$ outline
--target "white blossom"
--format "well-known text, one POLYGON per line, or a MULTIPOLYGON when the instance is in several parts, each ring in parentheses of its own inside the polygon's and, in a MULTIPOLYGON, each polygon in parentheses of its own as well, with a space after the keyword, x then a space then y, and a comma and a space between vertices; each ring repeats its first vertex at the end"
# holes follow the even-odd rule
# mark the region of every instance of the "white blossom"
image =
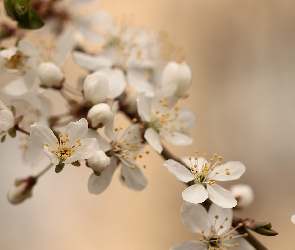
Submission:
POLYGON ((99 150, 95 152, 93 156, 88 159, 87 162, 88 166, 94 170, 94 171, 101 172, 105 170, 110 164, 110 159, 105 153, 103 150, 99 150))
POLYGON ((244 184, 235 184, 237 185, 232 185, 229 189, 232 193, 237 201, 237 205, 236 208, 244 208, 248 206, 253 202, 254 198, 254 193, 252 188, 251 187, 251 186, 244 184))
POLYGON ((7 194, 7 198, 10 203, 15 205, 21 203, 32 196, 32 190, 37 180, 35 177, 29 177, 25 179, 20 179, 16 180, 14 184, 9 190, 7 194))
POLYGON ((253 247, 243 238, 248 236, 246 235, 240 235, 234 230, 243 225, 239 224, 236 228, 231 228, 233 214, 232 209, 226 208, 222 208, 214 204, 210 206, 208 213, 204 207, 200 204, 184 203, 182 207, 181 213, 182 219, 184 223, 192 232, 197 233, 203 236, 198 241, 194 240, 186 241, 180 243, 169 249, 172 250, 224 250, 232 248, 242 250, 253 250, 253 247))
POLYGON ((193 141, 187 134, 188 130, 195 122, 196 118, 194 113, 190 111, 181 109, 175 105, 177 100, 174 96, 176 85, 170 85, 163 88, 152 98, 147 98, 144 94, 140 94, 137 102, 138 112, 140 116, 143 121, 147 122, 148 128, 145 132, 144 136, 147 141, 151 146, 154 149, 159 153, 161 153, 163 149, 160 139, 161 137, 173 144, 177 145, 182 146, 190 145, 193 141))
POLYGON ((109 92, 109 85, 108 81, 106 77, 102 72, 97 71, 87 76, 83 84, 83 92, 86 102, 91 102, 92 106, 93 105, 103 102, 106 99, 109 92))
POLYGON ((177 86, 175 93, 176 96, 180 96, 184 94, 188 89, 190 87, 192 75, 189 67, 185 62, 179 63, 175 63, 177 62, 170 61, 165 67, 162 74, 162 83, 163 85, 176 84, 177 86))
POLYGON ((226 208, 231 208, 237 205, 237 202, 233 194, 229 191, 216 184, 216 181, 227 181, 239 179, 241 175, 245 172, 245 166, 241 162, 235 161, 231 161, 221 165, 221 157, 219 157, 214 164, 212 160, 217 157, 217 153, 207 162, 206 158, 194 156, 196 157, 181 158, 187 166, 185 166, 173 160, 168 160, 164 162, 164 166, 181 181, 186 182, 193 182, 194 184, 185 189, 182 194, 183 199, 188 202, 197 204, 204 202, 208 198, 217 205, 226 208))
POLYGON ((105 133, 111 142, 108 142, 105 138, 101 136, 94 130, 90 130, 88 134, 89 137, 94 137, 97 139, 101 149, 110 155, 110 165, 98 177, 94 172, 90 177, 88 184, 88 189, 90 193, 99 194, 105 190, 109 185, 112 179, 112 177, 119 163, 121 163, 121 176, 124 183, 130 188, 134 190, 139 191, 146 187, 147 181, 140 169, 140 165, 136 163, 136 158, 142 158, 142 154, 141 152, 144 146, 142 142, 140 125, 136 124, 132 124, 127 128, 118 140, 118 136, 122 129, 114 126, 114 119, 117 109, 117 103, 115 103, 112 108, 113 114, 113 119, 105 128, 105 133))
POLYGON ((90 108, 87 115, 87 119, 89 122, 92 128, 100 128, 110 123, 112 119, 113 115, 113 114, 108 104, 103 103, 99 103, 90 108))
POLYGON ((42 62, 38 67, 38 75, 41 81, 41 84, 43 84, 47 86, 48 87, 57 88, 57 89, 61 88, 62 83, 64 79, 64 75, 60 68, 54 63, 52 62, 42 62))
POLYGON ((32 142, 36 144, 39 147, 43 148, 46 155, 51 161, 52 163, 56 165, 60 163, 66 163, 64 164, 72 163, 76 161, 90 158, 99 148, 97 140, 93 138, 83 138, 87 135, 88 125, 87 120, 83 118, 78 121, 69 123, 66 127, 64 134, 60 134, 58 139, 54 134, 52 130, 48 127, 39 123, 34 123, 31 127, 30 134, 32 142))

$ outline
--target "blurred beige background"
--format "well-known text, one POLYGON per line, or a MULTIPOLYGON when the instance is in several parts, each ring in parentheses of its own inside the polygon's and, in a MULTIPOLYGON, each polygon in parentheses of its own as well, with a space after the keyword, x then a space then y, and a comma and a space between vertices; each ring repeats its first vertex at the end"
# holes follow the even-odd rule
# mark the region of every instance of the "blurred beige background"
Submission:
MULTIPOLYGON (((195 110, 197 117, 197 122, 191 133, 195 141, 191 147, 180 148, 169 145, 172 151, 182 156, 193 154, 194 149, 211 154, 216 152, 222 155, 225 162, 231 160, 240 160, 246 165, 247 170, 240 182, 251 184, 255 193, 255 202, 239 216, 252 217, 261 221, 271 221, 275 230, 280 234, 275 237, 259 237, 269 249, 295 249, 295 226, 290 221, 290 215, 295 214, 294 183, 295 169, 294 157, 295 120, 295 2, 286 0, 160 0, 101 0, 101 6, 115 15, 132 14, 136 23, 148 28, 166 30, 173 42, 183 48, 187 62, 191 67, 194 77, 189 99, 182 101, 180 106, 195 110)), ((0 201, 1 210, 0 219, 0 250, 51 250, 55 249, 68 250, 103 250, 124 249, 133 250, 168 249, 175 244, 187 239, 199 239, 197 235, 192 234, 181 222, 180 213, 182 202, 181 193, 185 187, 162 166, 163 160, 153 152, 147 161, 148 168, 144 171, 149 181, 148 187, 138 194, 122 186, 119 180, 115 177, 110 187, 100 196, 89 195, 87 189, 87 181, 91 171, 87 169, 67 168, 60 174, 56 175, 53 171, 42 177, 34 191, 34 197, 19 206, 11 206, 6 200, 6 193, 15 178, 28 175, 39 170, 20 165, 21 157, 17 152, 17 140, 9 147, 5 144, 0 145, 1 164, 0 201)))

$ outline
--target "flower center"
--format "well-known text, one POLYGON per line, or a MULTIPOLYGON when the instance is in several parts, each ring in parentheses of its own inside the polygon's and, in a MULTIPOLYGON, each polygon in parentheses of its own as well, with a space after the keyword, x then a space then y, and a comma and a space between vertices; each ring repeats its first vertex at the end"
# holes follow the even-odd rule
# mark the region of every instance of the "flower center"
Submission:
MULTIPOLYGON (((179 131, 183 132, 184 130, 183 124, 183 120, 179 118, 179 114, 178 113, 179 109, 176 105, 173 110, 170 111, 165 113, 161 113, 160 111, 156 111, 154 116, 152 116, 149 125, 157 131, 164 130, 170 133, 171 136, 175 136, 174 131, 179 131)), ((166 101, 166 98, 165 98, 159 100, 159 104, 160 102, 164 107, 168 107, 170 105, 164 101, 166 101)))
POLYGON ((10 59, 6 61, 5 66, 6 68, 13 69, 19 69, 19 68, 24 66, 27 60, 27 58, 19 51, 17 51, 10 59))
MULTIPOLYGON (((56 154, 58 158, 62 161, 63 161, 74 155, 76 153, 76 149, 74 149, 78 146, 81 146, 82 144, 80 140, 77 140, 75 144, 73 145, 70 144, 69 136, 67 132, 64 140, 63 137, 64 137, 61 133, 59 136, 59 140, 56 141, 57 147, 57 149, 53 149, 52 148, 51 153, 56 154)), ((44 145, 48 147, 49 147, 49 144, 44 145)))
MULTIPOLYGON (((203 162, 200 163, 197 155, 198 151, 196 149, 196 156, 192 157, 189 157, 191 164, 189 167, 191 171, 195 178, 193 182, 204 185, 208 184, 211 185, 215 184, 215 180, 212 180, 212 175, 209 179, 209 174, 214 171, 215 167, 222 164, 221 163, 222 157, 217 155, 218 154, 214 153, 212 159, 211 157, 208 164, 204 158, 203 162), (211 166, 211 165, 216 157, 217 158, 216 162, 211 166)), ((203 155, 205 158, 207 155, 205 152, 203 155)), ((215 172, 215 175, 220 174, 217 172, 215 172)))

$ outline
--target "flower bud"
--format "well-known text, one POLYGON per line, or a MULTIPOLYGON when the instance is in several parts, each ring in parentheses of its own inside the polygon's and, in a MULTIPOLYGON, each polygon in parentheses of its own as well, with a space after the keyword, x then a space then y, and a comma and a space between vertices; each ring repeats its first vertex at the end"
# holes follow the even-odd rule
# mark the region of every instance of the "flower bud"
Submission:
POLYGON ((83 87, 83 91, 86 102, 90 102, 93 105, 103 102, 106 98, 109 92, 109 85, 108 81, 106 77, 102 72, 96 71, 95 73, 88 75, 84 81, 83 87))
POLYGON ((109 166, 110 162, 110 158, 106 155, 104 151, 100 150, 98 151, 96 151, 92 157, 87 160, 88 166, 94 170, 94 171, 101 172, 104 170, 109 166))
POLYGON ((13 112, 0 100, 0 137, 4 136, 6 133, 7 132, 14 127, 15 123, 15 120, 13 112))
POLYGON ((229 190, 231 191, 237 201, 237 205, 235 208, 239 209, 244 208, 248 206, 253 202, 254 198, 254 193, 252 189, 249 185, 243 184, 238 184, 231 186, 229 190))
POLYGON ((64 79, 64 75, 60 68, 55 64, 51 62, 44 62, 40 64, 38 68, 38 73, 39 77, 42 82, 42 84, 48 87, 59 89, 60 89, 64 79))
POLYGON ((14 205, 22 203, 24 201, 32 196, 32 189, 35 184, 36 184, 37 180, 38 179, 32 176, 31 176, 26 179, 20 179, 16 180, 14 184, 10 189, 8 192, 7 197, 9 202, 14 205))
POLYGON ((162 81, 163 85, 176 84, 177 88, 175 94, 176 96, 180 96, 186 92, 190 86, 192 77, 191 71, 188 65, 184 62, 183 62, 179 64, 175 62, 172 61, 167 64, 166 65, 163 71, 162 76, 162 81))
POLYGON ((100 103, 95 105, 88 111, 87 118, 87 119, 91 127, 95 129, 100 128, 106 125, 112 120, 113 116, 113 114, 110 108, 107 104, 103 103, 100 103))

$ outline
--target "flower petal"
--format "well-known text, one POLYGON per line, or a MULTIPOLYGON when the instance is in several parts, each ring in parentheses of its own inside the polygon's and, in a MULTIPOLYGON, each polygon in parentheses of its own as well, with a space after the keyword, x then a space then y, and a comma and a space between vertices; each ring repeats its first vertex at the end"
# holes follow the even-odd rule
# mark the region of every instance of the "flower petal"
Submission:
POLYGON ((216 167, 214 171, 209 174, 209 178, 219 181, 226 181, 239 179, 246 169, 243 163, 236 161, 231 161, 216 167), (217 175, 214 173, 218 172, 218 174, 217 175))
POLYGON ((68 133, 69 141, 70 144, 73 145, 78 141, 76 140, 80 140, 84 138, 85 138, 88 130, 88 123, 86 119, 85 118, 81 118, 79 121, 75 122, 71 122, 67 125, 65 130, 65 134, 68 133))
POLYGON ((178 162, 175 161, 175 160, 169 159, 171 160, 167 160, 164 162, 164 166, 167 167, 168 171, 176 176, 176 178, 186 183, 193 180, 194 178, 193 174, 184 166, 178 162))
POLYGON ((218 233, 218 235, 221 235, 227 231, 229 231, 232 224, 233 212, 231 208, 223 208, 213 203, 210 207, 208 212, 209 218, 211 222, 211 225, 215 225, 215 229, 218 233), (215 218, 216 214, 218 217, 218 219, 215 218), (220 225, 224 226, 221 229, 220 225))
POLYGON ((199 204, 195 204, 187 202, 185 202, 182 207, 181 212, 182 219, 184 223, 192 232, 197 233, 201 233, 203 229, 206 236, 210 235, 211 224, 209 218, 209 216, 206 210, 203 206, 199 204))
POLYGON ((105 68, 100 70, 102 71, 100 72, 104 73, 109 82, 109 89, 108 98, 113 99, 117 97, 122 94, 127 84, 126 79, 122 71, 122 70, 117 69, 105 68))
POLYGON ((133 70, 129 70, 127 74, 127 79, 130 86, 132 86, 137 93, 143 93, 147 96, 151 96, 150 97, 154 96, 154 92, 153 85, 149 82, 145 80, 140 72, 133 70))
POLYGON ((100 56, 91 56, 87 54, 80 52, 75 51, 74 53, 73 51, 73 57, 76 63, 81 67, 87 70, 91 71, 95 71, 106 67, 110 67, 112 64, 112 62, 109 58, 100 56))
POLYGON ((18 44, 19 50, 24 54, 27 56, 32 57, 32 56, 36 56, 40 53, 38 51, 32 43, 28 41, 24 40, 20 40, 18 44))
POLYGON ((44 144, 49 144, 50 148, 55 149, 57 148, 57 144, 56 143, 57 139, 52 130, 48 127, 42 124, 38 123, 34 123, 30 128, 30 134, 32 142, 36 144, 38 147, 42 148, 46 145, 44 144))
POLYGON ((147 97, 142 93, 140 93, 137 102, 137 107, 139 115, 143 121, 149 121, 151 117, 151 99, 147 97))
POLYGON ((97 195, 103 192, 108 187, 111 182, 113 175, 117 167, 117 165, 115 157, 113 157, 112 156, 110 165, 102 172, 100 176, 98 176, 93 173, 92 174, 89 179, 88 184, 88 189, 89 193, 93 194, 97 194, 97 195))
POLYGON ((190 145, 193 143, 193 139, 187 135, 181 132, 175 131, 174 130, 172 134, 170 133, 172 132, 161 129, 160 133, 163 138, 167 141, 175 145, 181 146, 185 146, 190 145))
POLYGON ((135 162, 129 161, 126 159, 124 159, 120 158, 120 159, 122 162, 121 175, 123 178, 124 183, 130 188, 137 191, 140 191, 145 188, 147 184, 147 180, 143 174, 139 167, 135 162), (134 166, 134 168, 131 168, 131 166, 134 166))
POLYGON ((144 136, 144 137, 152 148, 159 153, 161 153, 163 149, 160 139, 159 134, 152 128, 148 128, 145 133, 144 136))
POLYGON ((183 191, 182 194, 183 199, 188 202, 197 204, 200 203, 204 202, 208 197, 208 193, 203 185, 199 184, 195 184, 191 186, 190 186, 183 191))
POLYGON ((80 140, 81 142, 81 146, 76 146, 75 149, 75 154, 64 161, 65 164, 74 162, 78 160, 84 160, 89 158, 92 157, 95 152, 99 150, 99 146, 98 141, 94 138, 87 138, 80 140))
POLYGON ((191 240, 189 241, 184 241, 170 248, 170 250, 207 250, 207 245, 205 243, 197 241, 193 241, 191 240))
POLYGON ((237 204, 237 202, 231 192, 223 188, 217 184, 212 184, 214 185, 207 185, 207 190, 209 195, 209 199, 214 203, 224 208, 231 208, 236 206, 237 204))
POLYGON ((98 142, 100 149, 104 151, 105 152, 111 149, 110 143, 104 138, 101 136, 99 134, 96 130, 90 129, 89 128, 86 136, 88 138, 96 138, 98 142))

